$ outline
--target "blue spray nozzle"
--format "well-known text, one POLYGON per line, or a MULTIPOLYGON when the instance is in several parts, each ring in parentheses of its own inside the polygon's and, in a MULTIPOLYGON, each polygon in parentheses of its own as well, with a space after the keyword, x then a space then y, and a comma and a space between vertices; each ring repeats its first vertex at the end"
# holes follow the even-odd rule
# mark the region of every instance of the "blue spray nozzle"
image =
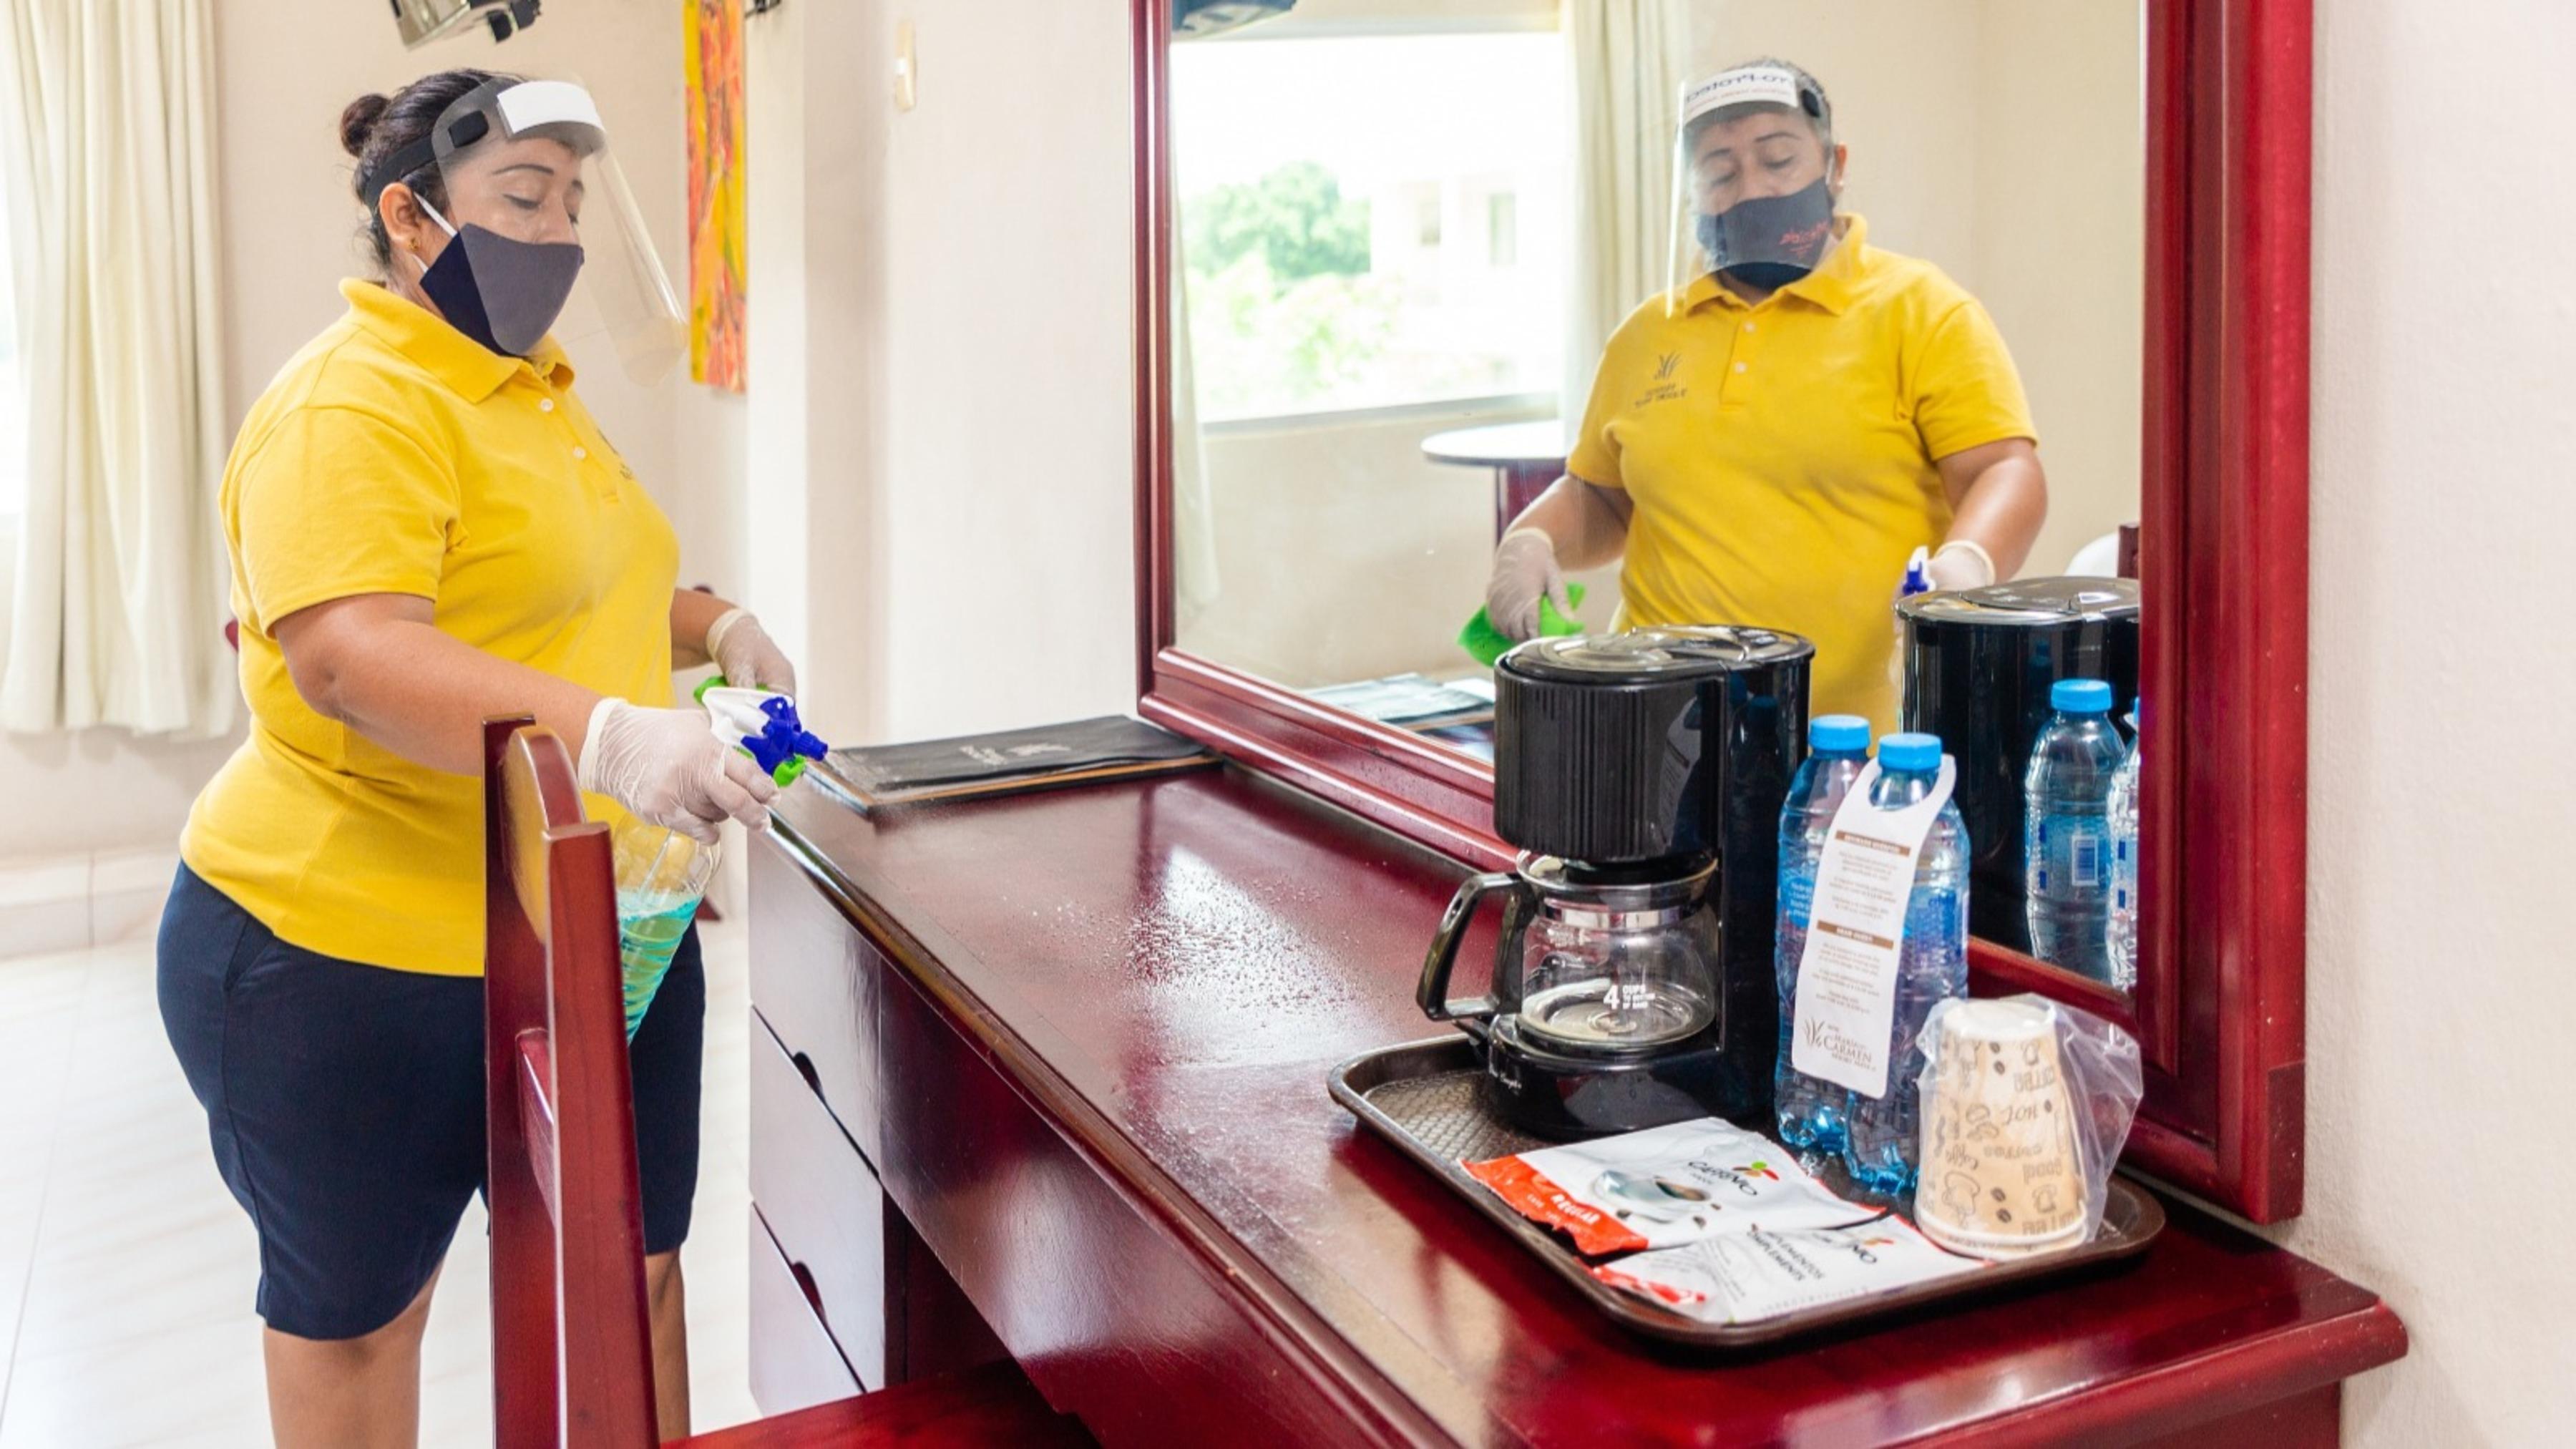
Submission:
POLYGON ((767 722, 757 734, 745 734, 740 745, 762 769, 782 784, 791 783, 802 771, 806 760, 824 758, 829 748, 825 742, 803 728, 791 698, 774 694, 760 701, 759 708, 767 722))
POLYGON ((825 758, 830 746, 803 728, 792 697, 783 694, 732 687, 718 675, 695 690, 695 698, 709 709, 718 737, 736 746, 755 761, 782 788, 794 783, 810 760, 825 758))
POLYGON ((1910 597, 1935 590, 1929 571, 1929 548, 1917 547, 1909 558, 1904 579, 1899 592, 1899 597, 1910 597))

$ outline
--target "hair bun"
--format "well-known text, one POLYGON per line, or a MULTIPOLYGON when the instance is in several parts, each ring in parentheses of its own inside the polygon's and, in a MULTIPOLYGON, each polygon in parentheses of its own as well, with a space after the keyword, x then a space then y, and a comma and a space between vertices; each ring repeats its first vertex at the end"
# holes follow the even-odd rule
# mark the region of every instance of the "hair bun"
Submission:
POLYGON ((385 95, 369 93, 349 103, 340 117, 339 128, 340 142, 351 157, 362 157, 367 141, 377 122, 392 103, 385 95))

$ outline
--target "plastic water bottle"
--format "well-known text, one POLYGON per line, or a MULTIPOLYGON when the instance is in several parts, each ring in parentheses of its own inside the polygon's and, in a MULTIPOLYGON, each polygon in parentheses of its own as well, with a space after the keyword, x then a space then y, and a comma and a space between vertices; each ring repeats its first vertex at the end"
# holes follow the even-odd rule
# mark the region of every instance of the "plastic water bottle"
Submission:
MULTIPOLYGON (((2134 744, 2113 776, 2108 799, 2107 816, 2112 855, 2111 901, 2108 928, 2108 951, 2111 983, 2123 991, 2134 991, 2137 974, 2137 936, 2139 861, 2139 776, 2142 748, 2134 744)), ((2129 720, 2136 731, 2142 709, 2133 709, 2129 720)))
MULTIPOLYGON (((1966 995, 1970 841, 1956 801, 1944 803, 1926 837, 1918 861, 1905 920, 1888 1057, 1887 1091, 1877 1099, 1848 1093, 1844 1163, 1856 1182, 1877 1192, 1898 1195, 1913 1186, 1921 1137, 1917 1078, 1924 1065, 1917 1044, 1925 1019, 1938 1001, 1966 995)), ((1930 734, 1902 733, 1883 737, 1878 750, 1882 774, 1871 790, 1870 803, 1876 809, 1896 812, 1928 797, 1936 788, 1942 757, 1940 739, 1930 734)))
POLYGON ((712 879, 719 859, 719 847, 627 816, 612 829, 616 904, 619 923, 622 989, 628 1039, 632 1042, 712 879))
POLYGON ((2036 740, 2025 781, 2026 820, 2025 905, 2034 955, 2064 969, 2107 983, 2113 977, 2109 946, 2112 853, 2108 815, 2112 782, 2128 751, 2110 718, 2111 687, 2101 680, 2069 679, 2056 682, 2050 691, 2054 714, 2036 740))
POLYGON ((1788 1146, 1839 1153, 1845 1140, 1844 1089, 1797 1072, 1791 1064, 1797 976, 1812 915, 1816 873, 1833 818, 1865 765, 1871 740, 1869 721, 1856 715, 1827 715, 1810 721, 1810 752, 1789 786, 1779 828, 1779 882, 1775 959, 1780 1008, 1779 1056, 1774 1080, 1778 1136, 1788 1146))

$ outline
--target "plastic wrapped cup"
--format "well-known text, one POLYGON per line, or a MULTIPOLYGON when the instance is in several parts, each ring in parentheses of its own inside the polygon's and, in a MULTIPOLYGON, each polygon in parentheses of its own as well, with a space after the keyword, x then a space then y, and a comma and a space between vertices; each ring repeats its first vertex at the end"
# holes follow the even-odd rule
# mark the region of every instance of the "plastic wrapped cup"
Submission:
POLYGON ((612 837, 620 936, 622 987, 628 1039, 633 1040, 716 869, 719 848, 701 844, 688 836, 627 817, 613 828, 612 837))
POLYGON ((1922 1165, 1915 1206, 1917 1226, 1937 1243, 1960 1252, 1989 1259, 2025 1256, 2081 1243, 2087 1231, 2086 1181, 2053 1013, 2049 1008, 2020 1001, 1965 1000, 1946 1004, 1930 1027, 1936 1035, 1922 1098, 1922 1165))

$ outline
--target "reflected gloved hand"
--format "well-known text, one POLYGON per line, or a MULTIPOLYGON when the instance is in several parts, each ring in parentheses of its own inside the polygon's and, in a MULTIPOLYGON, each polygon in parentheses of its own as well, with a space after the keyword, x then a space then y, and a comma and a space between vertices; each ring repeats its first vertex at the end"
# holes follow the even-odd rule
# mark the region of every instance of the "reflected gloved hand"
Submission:
POLYGON ((793 695, 797 692, 797 678, 792 664, 749 611, 736 607, 721 615, 709 628, 703 646, 729 685, 793 695))
POLYGON ((1517 642, 1536 637, 1540 626, 1540 601, 1543 596, 1554 600, 1557 610, 1570 618, 1573 611, 1564 576, 1556 558, 1553 539, 1543 530, 1528 526, 1508 532, 1496 548, 1486 593, 1487 617, 1498 631, 1517 642))
POLYGON ((1954 540, 1944 544, 1927 562, 1926 571, 1935 590, 1944 591, 1980 588, 1996 583, 1996 570, 1991 558, 1983 547, 1973 541, 1954 540))
POLYGON ((718 837, 718 827, 728 816, 756 829, 767 825, 766 805, 778 793, 775 783, 747 756, 714 736, 706 715, 696 710, 641 708, 621 699, 603 699, 592 713, 578 768, 578 785, 582 791, 607 795, 640 819, 712 844, 718 837))

